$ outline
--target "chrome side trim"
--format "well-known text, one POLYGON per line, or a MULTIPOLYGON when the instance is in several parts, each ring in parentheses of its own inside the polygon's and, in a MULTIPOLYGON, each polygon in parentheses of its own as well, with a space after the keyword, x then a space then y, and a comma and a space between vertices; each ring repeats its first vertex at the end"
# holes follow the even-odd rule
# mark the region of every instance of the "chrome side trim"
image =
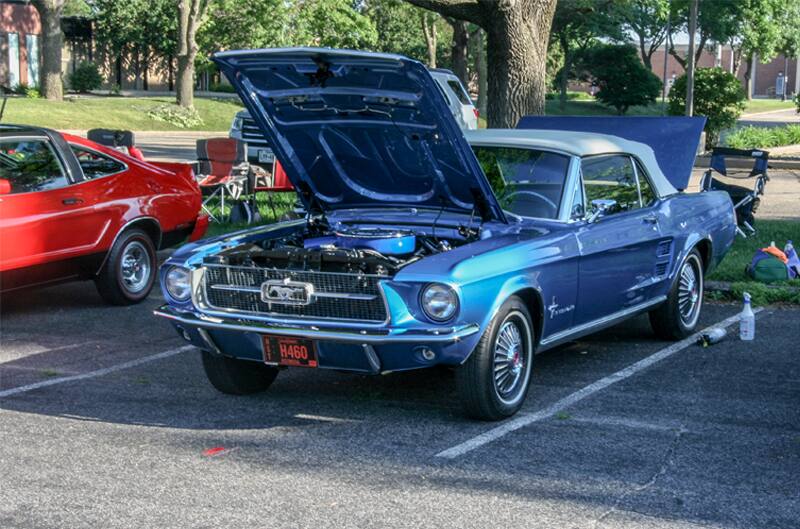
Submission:
POLYGON ((156 253, 160 248, 163 232, 160 222, 156 218, 149 216, 140 216, 128 221, 119 229, 107 251, 100 266, 95 274, 98 275, 103 269, 108 259, 111 250, 120 236, 127 228, 136 223, 145 220, 150 220, 155 222, 158 227, 159 233, 159 237, 157 241, 152 241, 154 242, 156 253))
POLYGON ((418 328, 414 329, 396 328, 387 328, 372 331, 341 328, 326 330, 311 325, 295 326, 284 324, 269 325, 259 322, 244 320, 230 320, 210 317, 192 312, 182 312, 166 305, 154 310, 154 314, 193 328, 203 328, 307 338, 317 340, 373 345, 400 343, 454 343, 479 332, 479 325, 474 323, 444 328, 418 328))
POLYGON ((556 333, 541 340, 537 352, 543 351, 570 340, 593 333, 602 329, 613 325, 645 310, 651 307, 659 304, 665 301, 667 297, 662 295, 640 304, 622 310, 617 312, 560 332, 556 333))

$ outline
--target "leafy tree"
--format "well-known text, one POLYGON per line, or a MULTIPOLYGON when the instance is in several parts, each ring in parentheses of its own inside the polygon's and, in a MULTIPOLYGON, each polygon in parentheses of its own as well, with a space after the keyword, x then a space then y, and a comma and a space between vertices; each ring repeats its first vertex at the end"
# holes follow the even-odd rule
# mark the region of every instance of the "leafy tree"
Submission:
POLYGON ((670 10, 670 0, 625 0, 616 4, 614 8, 625 29, 635 36, 638 44, 641 57, 646 67, 652 70, 652 57, 658 48, 665 43, 667 36, 667 22, 670 10))
POLYGON ((293 45, 292 37, 287 30, 291 25, 291 11, 285 0, 213 0, 207 10, 207 18, 198 33, 198 43, 203 55, 208 56, 220 50, 235 49, 252 49, 268 47, 279 47, 293 45))
MULTIPOLYGON (((710 148, 717 143, 721 131, 734 125, 745 108, 745 94, 740 82, 734 75, 720 68, 700 68, 695 71, 694 90, 694 114, 706 116, 706 147, 710 148)), ((668 107, 669 115, 683 115, 685 111, 686 83, 686 74, 677 78, 670 92, 668 107)))
POLYGON ((488 126, 493 127, 514 127, 522 116, 530 114, 543 114, 546 88, 546 72, 545 68, 550 29, 557 0, 522 0, 508 1, 486 0, 406 0, 413 4, 439 13, 444 16, 473 23, 486 30, 488 71, 492 72, 488 80, 488 126))
MULTIPOLYGON (((727 42, 739 32, 741 20, 747 10, 746 1, 736 0, 701 0, 698 5, 698 27, 699 35, 695 52, 695 65, 699 60, 708 42, 727 42)), ((685 70, 687 66, 687 57, 675 49, 672 36, 682 30, 687 31, 688 25, 690 0, 671 0, 672 9, 669 15, 673 28, 667 38, 668 51, 685 70)))
POLYGON ((42 62, 40 84, 40 91, 46 99, 60 101, 63 97, 63 82, 61 76, 61 64, 63 40, 63 33, 61 29, 61 18, 65 0, 31 0, 40 15, 42 27, 42 62))
POLYGON ((661 82, 659 78, 643 65, 639 58, 636 48, 629 45, 603 45, 593 50, 589 55, 590 73, 595 78, 600 90, 596 95, 597 99, 607 105, 614 107, 620 114, 624 114, 630 106, 639 105, 647 105, 655 102, 661 90, 661 82))
POLYGON ((293 45, 304 45, 359 49, 372 49, 377 42, 378 34, 372 21, 359 10, 354 8, 353 0, 299 0, 296 4, 293 45))
POLYGON ((577 77, 574 65, 577 58, 585 54, 588 49, 596 43, 598 37, 606 37, 616 40, 624 40, 620 26, 620 20, 612 8, 613 4, 612 0, 560 0, 557 5, 551 31, 551 45, 557 44, 562 54, 563 64, 558 74, 560 97, 562 106, 566 103, 568 83, 569 79, 577 77))
POLYGON ((91 17, 93 14, 92 6, 85 0, 65 0, 62 12, 62 17, 78 16, 91 17))
POLYGON ((94 22, 94 32, 97 43, 115 64, 117 84, 121 84, 122 66, 130 66, 136 73, 138 80, 141 76, 144 90, 148 89, 148 74, 152 66, 165 66, 169 71, 171 80, 173 60, 177 43, 177 12, 174 0, 128 0, 124 3, 113 0, 92 0, 95 9, 94 22))
MULTIPOLYGON (((373 50, 378 51, 401 54, 424 62, 429 59, 427 44, 423 34, 421 24, 416 22, 425 11, 402 0, 368 0, 363 11, 364 15, 369 17, 376 29, 378 37, 373 50)), ((446 65, 450 63, 446 57, 450 26, 440 17, 435 17, 435 21, 437 37, 436 58, 436 63, 446 65)))
POLYGON ((750 82, 752 71, 753 57, 757 54, 761 62, 769 62, 779 53, 781 45, 785 42, 783 36, 784 32, 791 29, 784 24, 789 21, 784 15, 789 11, 782 0, 739 0, 743 8, 739 17, 736 31, 729 41, 734 54, 734 75, 738 69, 743 59, 746 64, 746 69, 744 74, 747 100, 752 97, 750 82))

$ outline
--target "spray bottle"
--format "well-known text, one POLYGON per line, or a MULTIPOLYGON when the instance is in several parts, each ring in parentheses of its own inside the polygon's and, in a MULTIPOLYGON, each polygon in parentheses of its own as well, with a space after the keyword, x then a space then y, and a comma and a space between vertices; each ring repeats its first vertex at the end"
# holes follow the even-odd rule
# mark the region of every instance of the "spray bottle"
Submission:
POLYGON ((744 292, 744 306, 742 311, 740 314, 740 340, 753 341, 755 334, 755 317, 750 304, 751 297, 749 293, 744 292))

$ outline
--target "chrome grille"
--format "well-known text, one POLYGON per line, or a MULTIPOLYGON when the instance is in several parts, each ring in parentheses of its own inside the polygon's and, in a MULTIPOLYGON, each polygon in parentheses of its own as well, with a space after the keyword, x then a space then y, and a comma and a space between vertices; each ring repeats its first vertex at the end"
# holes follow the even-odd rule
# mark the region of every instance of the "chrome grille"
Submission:
POLYGON ((250 146, 259 147, 269 145, 263 134, 252 118, 244 118, 242 121, 242 126, 241 130, 242 140, 246 142, 250 146))
POLYGON ((379 282, 384 276, 289 270, 253 267, 240 267, 221 265, 205 265, 203 280, 205 302, 213 309, 281 317, 348 320, 370 322, 384 322, 388 318, 379 282), (261 285, 268 281, 286 281, 294 283, 309 283, 313 288, 310 303, 302 305, 262 301, 261 285))

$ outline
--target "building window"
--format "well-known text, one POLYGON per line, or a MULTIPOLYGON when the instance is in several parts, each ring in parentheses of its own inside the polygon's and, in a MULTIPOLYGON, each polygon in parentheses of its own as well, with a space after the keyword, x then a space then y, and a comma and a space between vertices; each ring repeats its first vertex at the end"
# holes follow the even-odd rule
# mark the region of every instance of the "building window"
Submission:
POLYGON ((26 37, 27 63, 27 77, 29 86, 39 86, 39 39, 38 35, 27 34, 26 37))
POLYGON ((8 33, 8 75, 9 87, 13 88, 20 84, 20 64, 19 35, 16 33, 8 33))

